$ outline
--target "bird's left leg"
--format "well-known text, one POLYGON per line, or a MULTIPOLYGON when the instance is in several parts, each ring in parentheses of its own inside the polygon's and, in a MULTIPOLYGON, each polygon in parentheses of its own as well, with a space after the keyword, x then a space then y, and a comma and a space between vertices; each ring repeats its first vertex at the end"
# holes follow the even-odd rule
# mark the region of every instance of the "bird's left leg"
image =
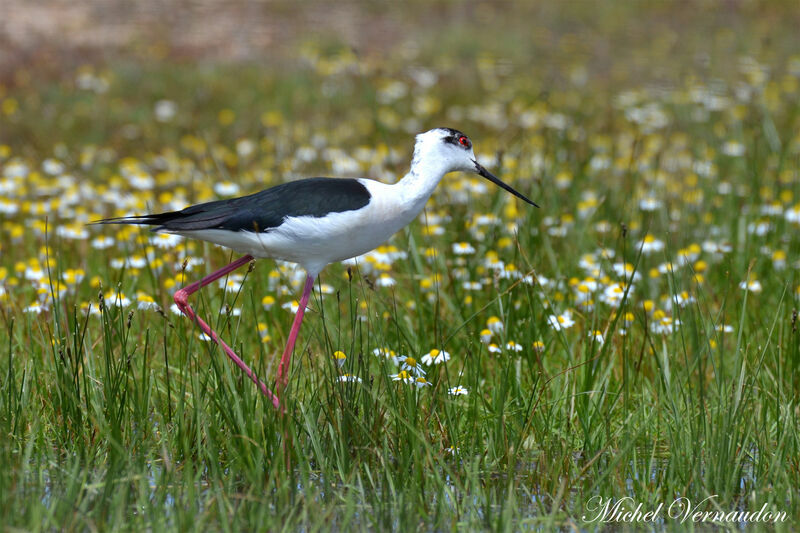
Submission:
POLYGON ((280 408, 280 403, 278 397, 257 376, 243 360, 224 342, 218 336, 205 321, 199 318, 188 303, 188 296, 205 286, 219 279, 253 260, 252 255, 246 255, 196 282, 190 284, 177 291, 174 295, 174 300, 179 309, 200 327, 203 332, 219 345, 230 359, 258 386, 262 393, 270 399, 276 409, 280 408))

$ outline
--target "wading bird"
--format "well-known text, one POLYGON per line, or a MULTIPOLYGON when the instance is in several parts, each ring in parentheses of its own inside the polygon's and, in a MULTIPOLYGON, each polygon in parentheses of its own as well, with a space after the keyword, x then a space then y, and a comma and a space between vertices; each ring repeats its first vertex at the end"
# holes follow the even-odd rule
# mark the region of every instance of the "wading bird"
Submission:
POLYGON ((132 224, 157 226, 152 230, 203 240, 227 247, 244 255, 223 268, 177 291, 173 296, 178 308, 199 326, 260 389, 276 408, 280 408, 280 393, 286 382, 291 357, 315 279, 326 265, 363 254, 377 247, 417 216, 445 174, 456 170, 476 173, 537 208, 535 203, 503 182, 477 163, 470 139, 459 131, 448 128, 438 128, 417 135, 410 170, 399 182, 389 185, 371 179, 311 178, 281 184, 251 195, 194 205, 179 211, 101 220, 97 224, 132 224), (307 275, 301 299, 278 369, 274 393, 242 360, 193 310, 186 300, 194 292, 250 262, 256 258, 274 258, 297 263, 305 269, 307 275))

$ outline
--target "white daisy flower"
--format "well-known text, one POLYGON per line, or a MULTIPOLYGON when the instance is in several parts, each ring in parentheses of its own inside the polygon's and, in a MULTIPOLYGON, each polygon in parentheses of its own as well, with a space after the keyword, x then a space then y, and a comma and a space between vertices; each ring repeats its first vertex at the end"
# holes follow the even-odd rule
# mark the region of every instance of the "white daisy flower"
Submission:
POLYGON ((433 349, 421 358, 421 362, 426 365, 439 364, 448 361, 451 357, 449 353, 443 350, 433 349))

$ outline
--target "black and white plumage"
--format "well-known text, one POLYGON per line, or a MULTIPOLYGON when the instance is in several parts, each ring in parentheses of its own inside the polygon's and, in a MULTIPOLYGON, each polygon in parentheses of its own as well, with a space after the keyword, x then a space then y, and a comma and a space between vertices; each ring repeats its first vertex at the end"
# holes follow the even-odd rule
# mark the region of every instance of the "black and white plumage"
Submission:
POLYGON ((280 226, 287 217, 307 216, 320 218, 334 211, 340 212, 361 209, 369 203, 371 194, 357 179, 339 179, 318 177, 289 182, 243 197, 208 202, 191 206, 179 211, 103 220, 103 223, 119 223, 156 225, 155 231, 173 232, 212 229, 233 231, 266 232, 280 226))
POLYGON ((299 263, 311 276, 316 276, 327 264, 357 256, 376 248, 417 216, 445 173, 455 170, 475 172, 494 182, 530 204, 534 203, 492 175, 477 163, 469 139, 461 132, 448 128, 440 128, 418 135, 410 171, 403 179, 392 185, 368 179, 310 178, 286 183, 246 196, 194 205, 179 211, 102 220, 98 223, 155 225, 154 231, 161 231, 212 242, 258 258, 269 257, 299 263))
POLYGON ((376 248, 417 216, 445 174, 455 170, 476 173, 532 205, 536 204, 497 178, 477 163, 469 138, 459 131, 448 128, 438 128, 417 135, 410 171, 395 184, 385 184, 371 179, 310 178, 282 184, 248 196, 199 204, 178 211, 101 220, 99 224, 138 224, 155 226, 154 231, 171 233, 219 244, 246 255, 227 266, 177 291, 173 297, 179 308, 200 326, 259 387, 276 408, 280 407, 279 393, 285 383, 290 359, 315 278, 327 264, 357 256, 376 248), (189 295, 256 258, 267 257, 299 263, 307 272, 306 282, 298 310, 278 370, 277 386, 274 393, 204 321, 197 317, 187 301, 189 295))

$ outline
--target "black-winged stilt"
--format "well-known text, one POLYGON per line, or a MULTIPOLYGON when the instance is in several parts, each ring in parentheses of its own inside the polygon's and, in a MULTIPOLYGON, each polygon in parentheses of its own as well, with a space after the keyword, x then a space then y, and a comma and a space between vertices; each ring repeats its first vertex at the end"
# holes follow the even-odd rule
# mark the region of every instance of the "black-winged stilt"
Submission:
POLYGON ((375 248, 415 218, 445 174, 454 171, 474 172, 494 183, 528 203, 538 207, 535 203, 494 176, 477 162, 469 138, 459 131, 448 128, 438 128, 417 135, 410 171, 399 181, 391 185, 368 179, 311 178, 285 183, 248 196, 194 205, 179 211, 101 220, 95 223, 155 225, 153 231, 171 233, 216 243, 245 255, 221 269, 177 291, 173 296, 178 308, 198 325, 260 389, 276 408, 280 407, 279 395, 286 382, 289 363, 315 278, 327 264, 358 256, 375 248), (305 269, 307 275, 300 303, 278 368, 275 392, 269 389, 244 362, 193 310, 186 300, 191 294, 255 259, 253 258, 275 258, 297 263, 305 269))

